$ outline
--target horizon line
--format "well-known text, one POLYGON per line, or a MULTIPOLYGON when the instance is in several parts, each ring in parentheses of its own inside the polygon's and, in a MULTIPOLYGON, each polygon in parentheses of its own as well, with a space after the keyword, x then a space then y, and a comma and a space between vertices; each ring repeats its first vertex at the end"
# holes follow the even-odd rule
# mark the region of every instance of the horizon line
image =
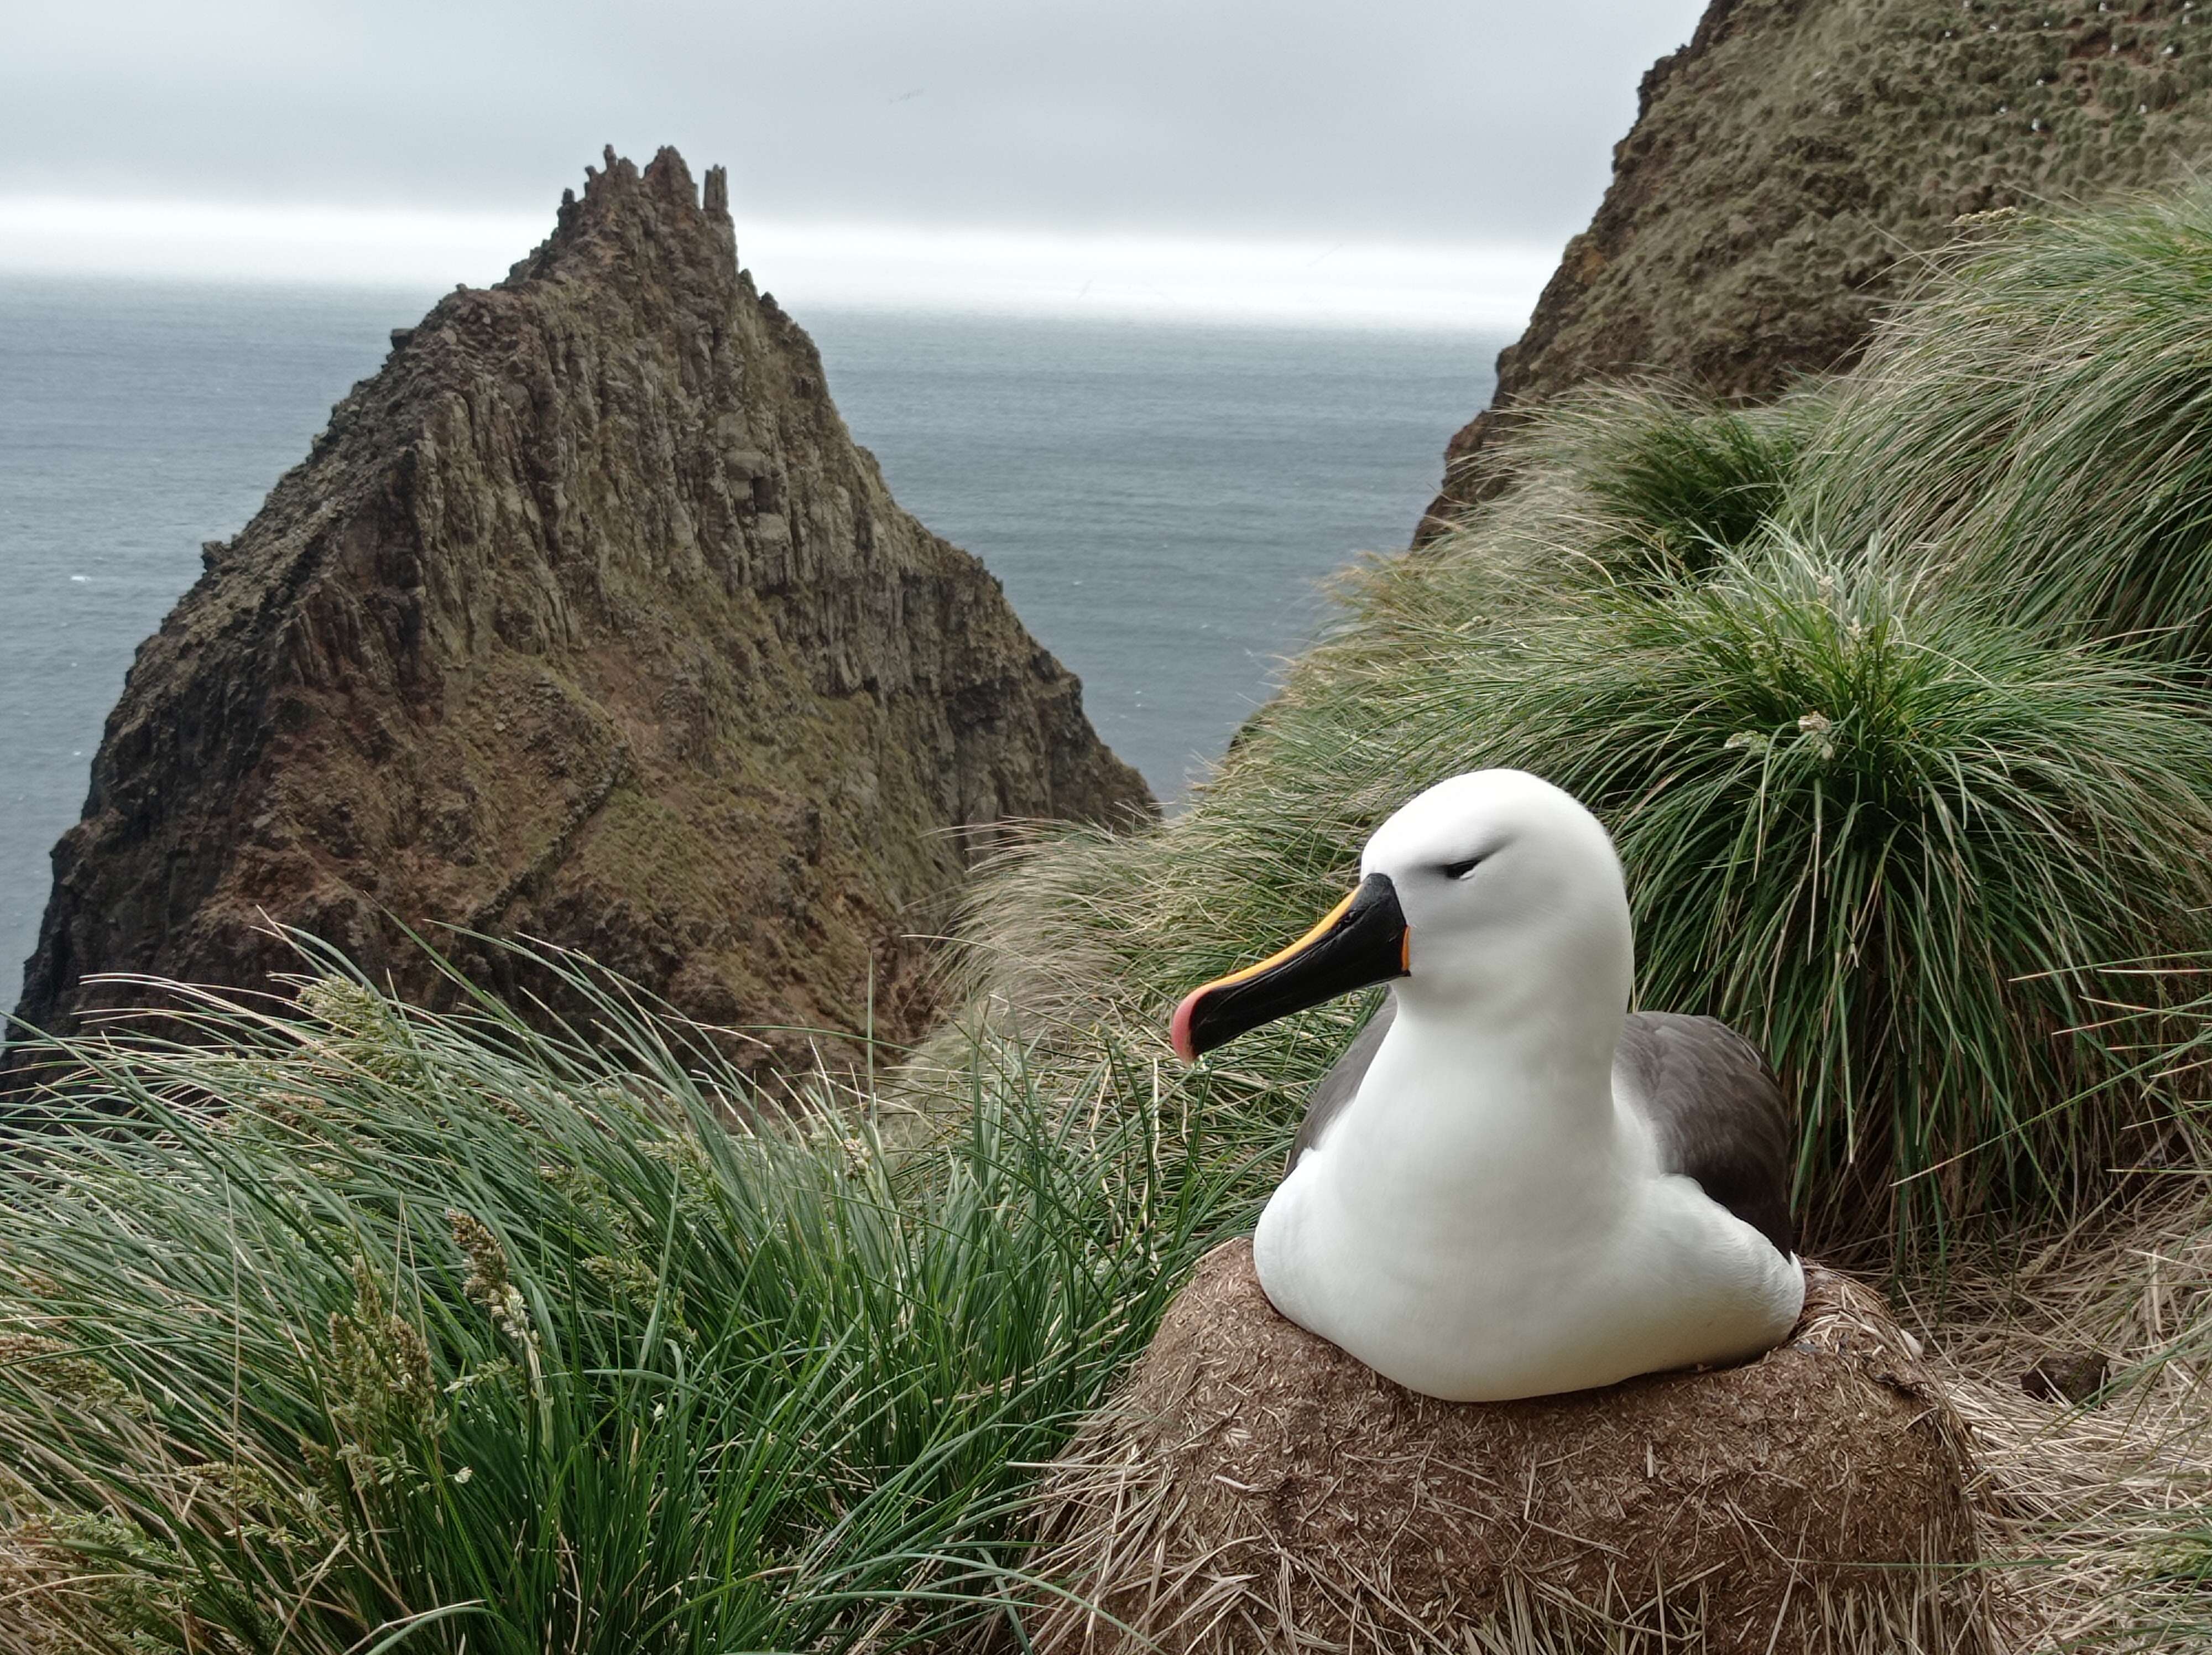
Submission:
MULTIPOLYGON (((1559 248, 1521 242, 1409 242, 1376 238, 1201 237, 1177 232, 1078 231, 746 217, 738 218, 739 259, 787 309, 854 309, 1328 326, 1407 327, 1518 333, 1559 260, 1559 248)), ((0 194, 0 274, 221 283, 233 285, 403 289, 425 293, 495 283, 551 232, 550 212, 249 204, 149 198, 0 194)))

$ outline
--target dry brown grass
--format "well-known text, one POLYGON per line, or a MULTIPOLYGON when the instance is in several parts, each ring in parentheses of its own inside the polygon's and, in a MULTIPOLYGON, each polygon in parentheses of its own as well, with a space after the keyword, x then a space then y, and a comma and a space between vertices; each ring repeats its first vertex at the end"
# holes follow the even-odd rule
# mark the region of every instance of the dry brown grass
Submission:
POLYGON ((2170 1175, 2162 1185, 2135 1190, 2063 1231, 1966 1251, 1942 1281, 1900 1286, 1896 1296, 1971 1435, 1979 1469, 1972 1494, 1984 1556, 1992 1567, 2008 1652, 2034 1652, 2087 1645, 2124 1649, 2212 1648, 2212 1582, 2189 1578, 2212 1565, 2212 1399, 2204 1372, 2212 1351, 2212 1241, 2204 1175, 2170 1175), (2112 1377, 2101 1395, 2079 1405, 2030 1395, 2021 1383, 2028 1370, 2050 1352, 2095 1352, 2108 1360, 2112 1377))

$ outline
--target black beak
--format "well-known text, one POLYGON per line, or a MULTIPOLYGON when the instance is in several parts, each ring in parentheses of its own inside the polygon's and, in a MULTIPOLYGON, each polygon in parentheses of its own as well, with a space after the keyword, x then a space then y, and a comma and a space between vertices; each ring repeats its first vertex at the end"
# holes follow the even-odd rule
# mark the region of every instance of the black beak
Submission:
POLYGON ((1364 987, 1408 974, 1408 931, 1390 879, 1380 873, 1368 875, 1358 888, 1303 937, 1272 957, 1192 991, 1176 1008, 1170 1028, 1173 1048, 1186 1062, 1261 1025, 1364 987))

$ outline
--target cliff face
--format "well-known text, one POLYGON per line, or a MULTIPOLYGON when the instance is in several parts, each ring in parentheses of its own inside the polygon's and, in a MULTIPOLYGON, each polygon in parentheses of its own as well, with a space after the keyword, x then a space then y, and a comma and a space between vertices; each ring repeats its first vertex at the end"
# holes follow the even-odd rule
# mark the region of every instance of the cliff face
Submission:
POLYGON ((1646 74, 1636 125, 1616 149, 1613 183, 1590 228, 1571 240, 1520 341, 1501 354, 1492 405, 1451 440, 1443 490, 1421 524, 1421 539, 1498 484, 1483 453, 1512 409, 1539 403, 1583 381, 1650 369, 1686 378, 1726 397, 1767 398, 1798 374, 1849 366, 1881 307, 1911 283, 1917 255, 1945 243, 1960 216, 2009 206, 2074 201, 2161 183, 2212 145, 2212 4, 2159 0, 2045 5, 2002 0, 1714 0, 1689 44, 1646 74))
MULTIPOLYGON (((721 169, 707 173, 703 205, 681 158, 665 149, 642 172, 611 153, 547 241, 490 290, 458 289, 405 332, 234 542, 206 548, 207 571, 139 652, 95 760, 86 814, 54 851, 55 881, 18 1015, 50 1030, 143 994, 84 979, 122 970, 252 988, 295 962, 260 916, 311 930, 414 997, 435 1000, 442 986, 398 928, 448 923, 574 945, 711 1023, 860 1029, 872 983, 878 1032, 910 1035, 929 1007, 915 971, 939 897, 994 824, 1039 817, 1114 819, 1154 808, 1141 779, 1101 745, 1082 712, 1079 684, 1024 629, 983 566, 902 512, 833 408, 809 338, 738 267, 721 169)), ((433 929, 430 939, 496 976, 497 959, 433 929)), ((809 1037, 790 1033, 768 1046, 803 1058, 809 1037)))

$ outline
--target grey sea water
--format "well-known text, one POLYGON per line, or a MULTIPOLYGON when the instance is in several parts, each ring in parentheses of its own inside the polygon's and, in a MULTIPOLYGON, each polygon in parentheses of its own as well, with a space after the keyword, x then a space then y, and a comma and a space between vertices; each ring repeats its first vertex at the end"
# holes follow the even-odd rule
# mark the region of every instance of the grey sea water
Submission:
MULTIPOLYGON (((984 558, 1031 630, 1084 679, 1087 708, 1105 739, 1172 800, 1263 698, 1279 663, 1310 636, 1322 611, 1317 585, 1358 551, 1401 546, 1437 482, 1442 442, 1488 395, 1497 340, 1474 335, 801 311, 824 356, 831 391, 857 438, 877 453, 896 498, 936 532, 984 558)), ((12 1009, 48 890, 50 847, 82 809, 90 760, 135 648, 199 572, 199 543, 240 529, 350 384, 381 362, 391 328, 416 320, 429 294, 0 279, 0 1011, 12 1009)))

